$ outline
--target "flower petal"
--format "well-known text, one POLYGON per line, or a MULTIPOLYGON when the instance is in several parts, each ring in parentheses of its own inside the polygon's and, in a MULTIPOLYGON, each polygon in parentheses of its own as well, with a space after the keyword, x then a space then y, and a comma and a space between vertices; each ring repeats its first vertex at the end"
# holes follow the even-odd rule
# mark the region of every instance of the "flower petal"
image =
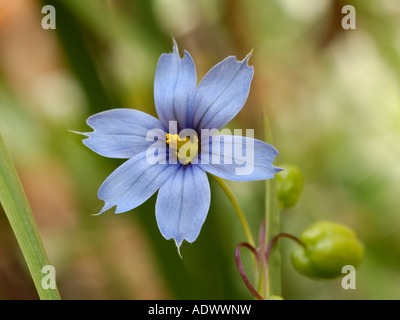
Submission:
POLYGON ((98 192, 99 199, 106 202, 100 213, 117 205, 115 213, 119 213, 128 211, 140 205, 155 193, 174 172, 178 170, 180 164, 170 165, 172 164, 151 164, 146 158, 146 152, 142 152, 125 162, 112 173, 102 184, 98 192))
POLYGON ((87 119, 87 124, 95 130, 92 132, 82 133, 89 138, 82 140, 85 145, 97 153, 103 156, 113 158, 120 158, 125 159, 130 158, 147 149, 155 140, 146 141, 146 136, 150 129, 158 132, 159 139, 165 139, 165 134, 162 126, 159 120, 141 111, 125 108, 127 109, 113 109, 98 113, 92 116, 87 119))
POLYGON ((208 145, 205 140, 201 146, 201 161, 199 165, 203 170, 220 177, 224 179, 240 181, 244 181, 261 180, 273 178, 275 174, 283 169, 275 167, 272 163, 278 154, 278 151, 272 146, 262 141, 248 137, 224 135, 217 135, 208 137, 208 145))
POLYGON ((211 196, 210 192, 210 188, 206 173, 195 165, 190 165, 186 166, 182 166, 174 175, 170 177, 160 189, 158 195, 156 205, 156 217, 159 228, 163 236, 167 239, 174 239, 179 251, 180 246, 184 240, 191 242, 195 241, 206 218, 209 209, 211 196))
POLYGON ((247 63, 250 56, 250 53, 242 62, 237 61, 235 57, 231 56, 216 65, 208 72, 200 83, 197 89, 194 104, 194 128, 198 130, 203 129, 220 129, 235 117, 237 113, 241 110, 249 94, 250 86, 254 71, 247 63))
POLYGON ((169 121, 178 121, 178 131, 192 126, 191 122, 193 109, 193 101, 195 93, 197 78, 195 66, 193 61, 189 53, 185 51, 184 58, 180 58, 176 42, 174 40, 173 53, 167 54, 162 54, 158 62, 154 83, 154 96, 155 104, 158 116, 166 131, 168 131, 169 121))

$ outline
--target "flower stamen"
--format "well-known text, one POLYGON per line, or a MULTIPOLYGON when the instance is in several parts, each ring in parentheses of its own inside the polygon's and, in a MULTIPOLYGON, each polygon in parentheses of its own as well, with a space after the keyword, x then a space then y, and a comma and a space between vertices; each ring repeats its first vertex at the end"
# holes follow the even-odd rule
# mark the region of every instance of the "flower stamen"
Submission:
POLYGON ((176 155, 181 163, 185 165, 189 164, 196 156, 198 152, 198 144, 199 140, 196 134, 182 138, 178 134, 174 134, 166 133, 166 143, 174 150, 176 155))

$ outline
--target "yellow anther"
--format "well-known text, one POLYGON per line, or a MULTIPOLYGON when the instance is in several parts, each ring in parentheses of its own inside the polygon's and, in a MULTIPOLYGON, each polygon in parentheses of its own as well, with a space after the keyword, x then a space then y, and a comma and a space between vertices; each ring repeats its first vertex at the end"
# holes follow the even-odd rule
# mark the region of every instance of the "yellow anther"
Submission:
POLYGON ((172 134, 166 133, 166 141, 170 148, 171 148, 177 151, 175 153, 181 163, 185 165, 189 164, 194 158, 198 152, 198 138, 196 134, 191 137, 187 136, 182 138, 177 134, 172 134))
POLYGON ((190 137, 186 137, 183 139, 180 138, 178 134, 171 134, 167 133, 166 136, 167 140, 166 141, 170 146, 171 147, 178 150, 180 147, 190 140, 190 137))

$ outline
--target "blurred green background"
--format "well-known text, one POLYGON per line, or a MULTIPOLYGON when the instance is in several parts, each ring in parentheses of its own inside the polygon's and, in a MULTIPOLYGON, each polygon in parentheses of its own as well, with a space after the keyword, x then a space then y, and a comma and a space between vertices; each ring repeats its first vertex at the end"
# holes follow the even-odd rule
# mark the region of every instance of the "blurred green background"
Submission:
MULTIPOLYGON (((172 35, 182 50, 187 49, 195 61, 199 80, 214 65, 230 54, 241 59, 254 48, 250 63, 256 69, 247 103, 229 128, 254 128, 256 137, 263 138, 262 111, 266 110, 270 118, 274 144, 280 152, 275 164, 292 163, 301 168, 305 179, 304 194, 296 207, 281 212, 282 231, 296 235, 317 220, 330 220, 344 223, 355 230, 367 248, 365 258, 357 273, 357 290, 343 290, 340 279, 315 281, 299 275, 290 264, 290 253, 295 245, 286 240, 281 241, 283 295, 284 299, 400 299, 400 293, 400 100, 400 2, 396 0, 250 0, 136 0, 68 0, 50 1, 28 0, 0 0, 0 131, 13 157, 33 210, 50 262, 56 267, 58 288, 63 299, 251 299, 234 263, 234 249, 245 237, 233 208, 217 184, 211 179, 212 196, 211 209, 197 241, 192 244, 184 243, 179 258, 174 242, 163 239, 157 227, 154 212, 155 196, 132 212, 115 215, 110 211, 94 217, 104 204, 96 197, 101 182, 123 161, 104 158, 91 151, 81 143, 82 138, 67 130, 88 131, 85 121, 90 114, 113 108, 130 107, 156 115, 153 100, 153 82, 158 56, 172 50, 172 35), (357 30, 345 30, 341 27, 342 7, 350 3, 356 7, 357 30), (42 30, 42 6, 52 4, 56 10, 56 30, 42 30)), ((0 299, 36 299, 37 295, 15 238, 4 214, 0 211, 0 299)), ((229 182, 247 216, 253 232, 256 237, 264 209, 264 182, 229 182)), ((248 262, 251 258, 243 252, 242 257, 248 262)))

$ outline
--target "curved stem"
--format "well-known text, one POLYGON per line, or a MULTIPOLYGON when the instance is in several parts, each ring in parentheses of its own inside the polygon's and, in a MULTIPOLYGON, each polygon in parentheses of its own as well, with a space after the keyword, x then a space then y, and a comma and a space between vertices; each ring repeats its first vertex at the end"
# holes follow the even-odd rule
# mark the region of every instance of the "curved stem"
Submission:
POLYGON ((294 241, 295 242, 305 248, 307 248, 306 247, 305 243, 295 236, 292 235, 287 233, 281 233, 272 238, 268 245, 267 249, 265 253, 265 260, 268 262, 270 252, 275 243, 281 238, 287 238, 294 241))
POLYGON ((0 202, 4 210, 12 228, 22 252, 35 285, 40 299, 49 300, 59 300, 60 296, 57 287, 53 288, 44 288, 42 281, 45 275, 42 271, 44 267, 49 265, 48 259, 35 222, 31 209, 16 171, 14 164, 0 135, 0 202))
POLYGON ((223 179, 219 177, 212 175, 215 180, 216 180, 230 200, 238 216, 246 236, 247 240, 248 243, 253 247, 255 247, 255 242, 250 229, 249 225, 243 212, 236 198, 229 187, 223 179))
POLYGON ((241 262, 240 254, 240 250, 242 246, 246 247, 247 248, 252 252, 254 256, 258 255, 257 251, 254 247, 247 243, 241 243, 236 247, 235 252, 235 260, 240 274, 247 287, 254 297, 259 300, 264 300, 264 299, 257 291, 253 286, 248 279, 245 271, 243 266, 241 262))

